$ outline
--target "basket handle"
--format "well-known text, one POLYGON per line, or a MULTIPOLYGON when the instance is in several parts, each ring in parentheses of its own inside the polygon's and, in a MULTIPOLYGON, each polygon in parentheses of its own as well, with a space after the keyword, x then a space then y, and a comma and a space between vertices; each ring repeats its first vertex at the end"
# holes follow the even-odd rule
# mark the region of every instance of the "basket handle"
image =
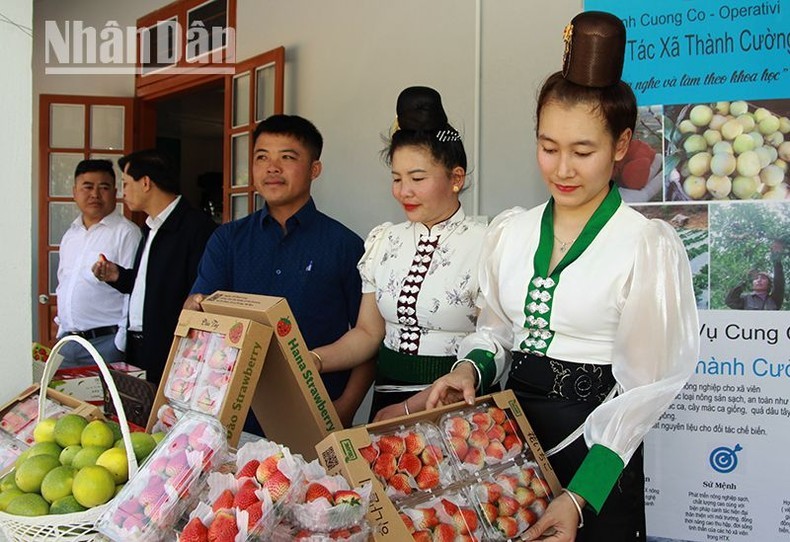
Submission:
POLYGON ((43 420, 46 407, 46 390, 50 382, 61 363, 62 356, 57 356, 62 346, 69 342, 76 342, 85 348, 90 353, 100 372, 106 384, 114 405, 119 422, 128 462, 129 480, 137 473, 138 465, 133 449, 127 420, 120 397, 113 379, 103 358, 91 343, 82 337, 74 335, 66 335, 53 346, 43 372, 40 384, 38 417, 39 421, 43 420))

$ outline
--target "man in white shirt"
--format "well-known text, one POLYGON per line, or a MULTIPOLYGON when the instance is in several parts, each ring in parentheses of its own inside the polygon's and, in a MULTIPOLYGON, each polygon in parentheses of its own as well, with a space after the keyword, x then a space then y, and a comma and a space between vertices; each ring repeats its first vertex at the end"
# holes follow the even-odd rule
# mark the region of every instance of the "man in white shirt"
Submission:
MULTIPOLYGON (((141 236, 141 231, 136 225, 122 216, 116 210, 115 172, 109 160, 83 160, 77 165, 74 176, 73 198, 81 213, 72 223, 60 242, 57 295, 58 314, 55 321, 59 325, 58 338, 68 335, 78 335, 88 340, 107 362, 123 361, 126 338, 127 296, 95 278, 90 268, 100 255, 124 265, 131 265, 141 236)), ((60 350, 64 358, 62 366, 93 365, 92 358, 84 348, 74 343, 69 343, 60 350)))

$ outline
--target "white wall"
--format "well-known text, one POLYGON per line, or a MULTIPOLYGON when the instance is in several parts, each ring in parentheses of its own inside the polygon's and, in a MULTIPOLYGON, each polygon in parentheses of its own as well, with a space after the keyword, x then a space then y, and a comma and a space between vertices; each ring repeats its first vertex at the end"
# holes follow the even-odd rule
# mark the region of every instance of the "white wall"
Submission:
MULTIPOLYGON (((325 137, 324 172, 314 191, 320 207, 364 236, 375 225, 385 220, 402 221, 402 213, 391 199, 389 175, 378 154, 383 145, 380 136, 387 133, 395 117, 395 101, 400 90, 416 83, 439 89, 452 124, 462 132, 471 162, 473 146, 474 112, 475 0, 345 0, 341 2, 317 2, 313 0, 238 0, 237 57, 242 60, 284 44, 286 51, 286 113, 298 113, 314 121, 325 137)), ((481 214, 491 216, 515 204, 533 206, 547 197, 534 160, 533 113, 535 93, 543 78, 561 66, 563 26, 582 8, 580 0, 565 0, 539 4, 522 0, 482 1, 482 62, 481 156, 478 164, 470 163, 473 182, 479 183, 481 214)), ((471 209, 467 192, 465 205, 471 209)))
MULTIPOLYGON (((0 260, 0 282, 3 286, 3 299, 0 314, 0 327, 3 347, 0 359, 0 403, 5 403, 31 382, 31 335, 32 247, 31 231, 33 224, 31 217, 32 200, 35 196, 31 179, 31 155, 32 135, 30 131, 32 108, 32 78, 30 68, 33 44, 32 38, 22 30, 5 22, 0 23, 0 66, 3 75, 0 79, 0 117, 3 121, 3 128, 0 132, 0 162, 4 165, 0 179, 4 201, 3 211, 0 215, 0 229, 3 233, 3 256, 0 260)), ((0 0, 0 11, 5 17, 29 30, 32 26, 32 7, 28 1, 0 0)))

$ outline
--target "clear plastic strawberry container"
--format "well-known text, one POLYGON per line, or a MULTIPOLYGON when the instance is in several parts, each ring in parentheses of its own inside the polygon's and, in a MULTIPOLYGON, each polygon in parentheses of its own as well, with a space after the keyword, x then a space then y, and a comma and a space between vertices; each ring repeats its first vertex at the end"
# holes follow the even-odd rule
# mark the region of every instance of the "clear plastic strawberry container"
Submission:
POLYGON ((473 474, 488 466, 505 463, 520 455, 525 449, 525 439, 516 421, 510 417, 507 411, 489 403, 483 403, 472 408, 468 408, 446 414, 439 420, 439 426, 458 469, 463 473, 473 474))
POLYGON ((399 505, 399 515, 414 540, 455 540, 480 541, 489 540, 487 528, 466 489, 440 492, 422 499, 417 498, 404 501, 399 505))
POLYGON ((175 425, 154 451, 134 478, 129 481, 98 520, 97 525, 99 531, 112 540, 128 542, 157 542, 173 536, 173 529, 181 516, 205 486, 207 475, 224 460, 227 450, 227 442, 224 429, 218 420, 199 413, 187 412, 175 425))
POLYGON ((227 344, 225 335, 192 329, 185 336, 181 338, 165 384, 164 395, 174 405, 217 416, 220 411, 238 355, 238 349, 227 344))
POLYGON ((367 460, 374 474, 384 486, 389 497, 394 500, 402 499, 416 493, 436 490, 446 487, 458 479, 458 475, 448 454, 448 450, 439 430, 435 425, 425 422, 418 423, 385 432, 371 434, 371 445, 360 450, 360 454, 367 460))
POLYGON ((469 491, 473 501, 485 523, 488 536, 487 540, 503 541, 520 536, 542 516, 553 497, 552 493, 537 464, 532 462, 525 462, 496 469, 471 486, 469 491))
POLYGON ((261 439, 244 445, 236 454, 235 474, 214 472, 209 475, 207 481, 208 489, 203 500, 189 513, 188 522, 181 534, 180 538, 202 540, 204 534, 210 540, 256 540, 269 537, 285 516, 286 510, 295 499, 302 486, 304 463, 300 456, 293 456, 287 448, 265 439, 261 439))

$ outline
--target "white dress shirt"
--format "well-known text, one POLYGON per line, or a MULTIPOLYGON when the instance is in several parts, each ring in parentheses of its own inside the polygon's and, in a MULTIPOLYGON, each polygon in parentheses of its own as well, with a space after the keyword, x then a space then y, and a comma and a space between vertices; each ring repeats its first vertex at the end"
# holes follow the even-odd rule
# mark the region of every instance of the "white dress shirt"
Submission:
POLYGON ((148 263, 151 245, 158 231, 177 205, 182 196, 177 196, 161 213, 155 217, 150 217, 146 218, 146 224, 150 229, 138 268, 129 304, 129 330, 143 332, 143 308, 145 296, 148 263))
POLYGON ((132 266, 141 235, 139 227, 114 211, 89 228, 84 226, 81 214, 73 221, 61 240, 59 251, 58 282, 56 290, 58 315, 55 320, 59 327, 58 338, 71 331, 84 331, 100 327, 119 325, 115 341, 116 347, 121 351, 125 350, 125 331, 127 311, 127 296, 97 279, 90 269, 99 258, 99 254, 104 254, 107 259, 125 267, 132 266))

